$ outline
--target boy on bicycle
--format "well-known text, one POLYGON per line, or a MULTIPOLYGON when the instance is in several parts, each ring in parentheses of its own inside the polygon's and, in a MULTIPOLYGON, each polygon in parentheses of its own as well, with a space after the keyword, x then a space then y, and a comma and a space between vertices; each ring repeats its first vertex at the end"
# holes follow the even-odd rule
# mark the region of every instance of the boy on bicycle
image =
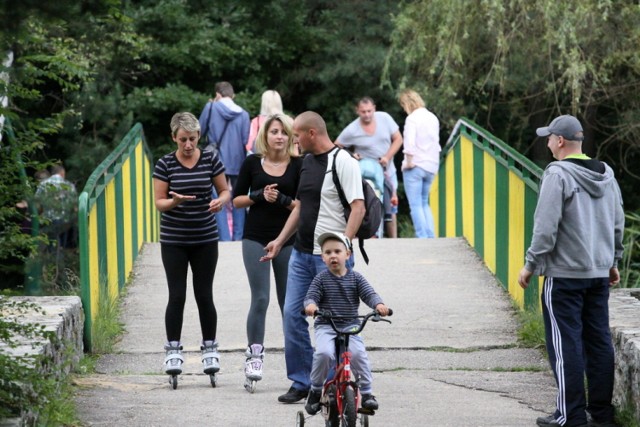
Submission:
MULTIPOLYGON (((377 309, 380 315, 384 316, 388 315, 388 309, 374 289, 361 274, 346 267, 346 262, 351 255, 351 245, 347 237, 340 233, 327 232, 318 237, 322 258, 328 269, 316 275, 311 284, 304 300, 305 313, 311 317, 318 309, 327 310, 336 316, 353 316, 353 320, 335 320, 336 324, 339 328, 346 329, 350 326, 358 326, 357 318, 360 299, 370 307, 377 309)), ((336 334, 327 320, 317 316, 314 324, 315 334, 315 348, 311 376, 311 386, 305 408, 310 415, 316 414, 320 408, 319 403, 323 386, 330 369, 335 365, 335 342, 336 334)), ((349 348, 352 355, 351 363, 356 375, 360 375, 361 406, 372 411, 378 409, 378 403, 372 393, 372 374, 364 343, 360 335, 350 336, 349 348)))

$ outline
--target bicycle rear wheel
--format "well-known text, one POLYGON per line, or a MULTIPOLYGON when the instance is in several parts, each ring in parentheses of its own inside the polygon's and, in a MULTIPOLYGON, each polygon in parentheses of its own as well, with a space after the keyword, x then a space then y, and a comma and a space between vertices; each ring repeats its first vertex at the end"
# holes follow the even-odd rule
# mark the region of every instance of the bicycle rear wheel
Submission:
POLYGON ((340 419, 339 417, 336 399, 336 389, 335 385, 331 385, 326 389, 325 394, 321 397, 323 417, 325 418, 325 427, 340 427, 340 419))
POLYGON ((356 427, 356 420, 357 416, 356 412, 355 393, 354 389, 349 386, 345 388, 343 396, 343 406, 342 423, 342 427, 356 427))

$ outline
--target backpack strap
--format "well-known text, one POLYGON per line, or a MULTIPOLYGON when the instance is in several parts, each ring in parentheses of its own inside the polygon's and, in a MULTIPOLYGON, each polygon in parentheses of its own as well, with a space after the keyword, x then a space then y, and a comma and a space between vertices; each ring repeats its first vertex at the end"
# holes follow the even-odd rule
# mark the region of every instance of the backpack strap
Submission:
MULTIPOLYGON (((345 211, 350 213, 351 209, 350 205, 347 201, 337 173, 336 166, 336 160, 337 156, 342 149, 338 147, 336 152, 334 155, 332 163, 332 175, 333 181, 338 193, 338 195, 345 211)), ((358 245, 360 249, 361 254, 364 260, 367 265, 369 264, 369 258, 364 248, 364 239, 358 237, 358 245)))
POLYGON ((338 147, 336 152, 333 157, 332 166, 332 175, 333 181, 338 193, 339 197, 344 209, 349 209, 350 211, 350 206, 346 199, 345 195, 337 174, 336 165, 336 159, 338 154, 342 149, 338 147))
POLYGON ((207 134, 209 127, 209 122, 211 114, 212 104, 211 100, 210 102, 209 100, 207 103, 208 108, 208 112, 207 117, 205 121, 205 125, 206 127, 204 131, 201 131, 201 138, 203 135, 206 139, 207 138, 207 134))
MULTIPOLYGON (((218 139, 218 141, 208 141, 208 145, 211 144, 215 144, 216 148, 216 152, 219 151, 220 145, 227 128, 229 122, 225 120, 225 125, 224 125, 222 133, 218 139)), ((203 135, 206 137, 209 127, 211 114, 213 106, 213 101, 208 101, 209 109, 206 122, 206 130, 200 133, 203 135)))

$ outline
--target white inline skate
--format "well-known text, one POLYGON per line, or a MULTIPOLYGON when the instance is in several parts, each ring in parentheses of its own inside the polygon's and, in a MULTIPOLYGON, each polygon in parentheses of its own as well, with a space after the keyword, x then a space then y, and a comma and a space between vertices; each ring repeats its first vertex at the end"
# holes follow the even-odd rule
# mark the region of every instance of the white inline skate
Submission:
POLYGON ((203 368, 204 373, 209 375, 212 387, 216 387, 217 379, 217 373, 220 369, 220 365, 219 362, 220 356, 218 352, 218 342, 214 341, 206 340, 201 347, 203 368))
POLYGON ((171 341, 164 346, 166 354, 164 363, 165 367, 165 371, 169 376, 169 382, 174 390, 177 388, 178 381, 177 376, 182 373, 182 364, 184 363, 184 359, 182 355, 182 350, 183 348, 179 341, 171 341))
POLYGON ((264 352, 264 347, 259 344, 251 344, 245 352, 246 359, 245 364, 245 375, 246 377, 244 385, 245 389, 250 393, 254 393, 257 382, 262 379, 264 352))

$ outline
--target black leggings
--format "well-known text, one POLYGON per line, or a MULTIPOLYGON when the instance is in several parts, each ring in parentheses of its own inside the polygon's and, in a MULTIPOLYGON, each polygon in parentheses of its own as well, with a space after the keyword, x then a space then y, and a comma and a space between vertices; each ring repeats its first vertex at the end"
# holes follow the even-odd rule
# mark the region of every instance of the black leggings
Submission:
POLYGON ((212 288, 218 257, 218 241, 208 244, 189 246, 182 246, 161 244, 162 259, 168 283, 169 297, 165 315, 165 322, 167 341, 180 341, 183 322, 184 307, 186 299, 187 277, 188 265, 192 269, 194 294, 198 309, 203 340, 215 340, 217 329, 217 314, 213 300, 212 288))

